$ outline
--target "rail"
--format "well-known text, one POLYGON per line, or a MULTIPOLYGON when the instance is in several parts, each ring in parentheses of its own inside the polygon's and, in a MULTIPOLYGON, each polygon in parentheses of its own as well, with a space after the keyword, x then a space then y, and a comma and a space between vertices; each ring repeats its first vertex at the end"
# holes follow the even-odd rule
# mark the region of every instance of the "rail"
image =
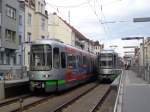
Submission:
POLYGON ((73 98, 68 101, 67 101, 59 106, 57 108, 52 111, 49 112, 61 112, 63 108, 67 107, 67 106, 76 101, 80 98, 88 93, 98 86, 98 84, 89 89, 80 94, 73 98))
POLYGON ((122 98, 121 93, 122 95, 123 89, 123 75, 124 73, 122 69, 122 72, 120 76, 119 85, 118 91, 115 103, 114 107, 114 111, 112 112, 122 112, 121 108, 122 104, 122 99, 120 99, 120 96, 122 98), (120 104, 120 109, 119 107, 120 104))
POLYGON ((0 107, 5 106, 9 104, 17 102, 19 99, 23 99, 27 98, 31 96, 31 94, 23 94, 25 95, 21 95, 13 98, 7 99, 0 101, 0 107))
POLYGON ((101 106, 106 98, 110 92, 111 91, 110 86, 109 87, 106 91, 105 93, 99 101, 94 107, 93 110, 92 108, 90 112, 96 112, 96 108, 97 110, 98 106, 101 106))

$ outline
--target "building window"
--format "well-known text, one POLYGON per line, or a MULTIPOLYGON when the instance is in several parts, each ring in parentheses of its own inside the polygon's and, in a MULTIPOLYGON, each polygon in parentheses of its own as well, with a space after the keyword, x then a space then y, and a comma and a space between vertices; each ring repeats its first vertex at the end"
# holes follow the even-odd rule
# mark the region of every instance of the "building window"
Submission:
POLYGON ((32 16, 29 12, 28 14, 28 25, 31 26, 32 20, 32 16))
POLYGON ((41 36, 42 39, 45 39, 45 36, 41 36))
POLYGON ((22 57, 23 56, 19 55, 19 64, 22 64, 22 57))
POLYGON ((44 32, 45 29, 45 19, 43 17, 41 20, 41 27, 44 32))
POLYGON ((23 44, 22 43, 22 37, 23 36, 19 35, 19 45, 23 44))
POLYGON ((43 4, 41 4, 41 14, 43 11, 43 4))
POLYGON ((40 11, 40 6, 41 6, 40 2, 38 2, 38 11, 40 11))
POLYGON ((12 41, 15 42, 16 32, 12 31, 12 41))
POLYGON ((31 33, 28 32, 27 37, 27 41, 30 42, 31 42, 31 33))
POLYGON ((11 18, 14 19, 16 19, 16 9, 15 9, 8 5, 6 5, 6 15, 11 18))
POLYGON ((17 32, 13 31, 6 29, 5 32, 6 39, 11 41, 15 42, 16 34, 16 33, 17 32))
POLYGON ((22 15, 19 15, 19 25, 22 25, 22 15))
POLYGON ((10 55, 7 51, 6 56, 6 64, 9 65, 10 63, 10 55))
POLYGON ((5 36, 7 40, 10 40, 11 38, 11 31, 6 29, 5 32, 5 36))
POLYGON ((13 60, 13 64, 16 65, 16 55, 14 53, 13 60))
POLYGON ((4 64, 4 53, 2 52, 0 52, 0 64, 4 64))

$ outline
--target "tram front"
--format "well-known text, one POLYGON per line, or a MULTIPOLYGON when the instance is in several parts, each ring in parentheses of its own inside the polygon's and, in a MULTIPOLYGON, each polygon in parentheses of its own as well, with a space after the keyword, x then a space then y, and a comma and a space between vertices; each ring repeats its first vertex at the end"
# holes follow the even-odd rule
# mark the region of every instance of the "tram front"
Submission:
POLYGON ((54 79, 54 77, 51 72, 52 66, 52 49, 51 45, 47 44, 33 44, 31 45, 30 56, 30 69, 29 73, 30 83, 30 90, 33 91, 36 89, 43 89, 45 91, 52 91, 56 89, 56 84, 54 84, 54 86, 49 87, 49 83, 53 83, 48 80, 54 79))

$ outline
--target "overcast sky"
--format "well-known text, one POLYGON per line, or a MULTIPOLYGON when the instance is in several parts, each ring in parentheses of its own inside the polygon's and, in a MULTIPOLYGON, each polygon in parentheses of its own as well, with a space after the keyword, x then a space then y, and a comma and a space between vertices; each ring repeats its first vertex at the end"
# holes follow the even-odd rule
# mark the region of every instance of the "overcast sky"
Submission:
POLYGON ((121 39, 122 37, 131 36, 142 36, 149 37, 150 35, 150 22, 142 23, 133 23, 133 18, 140 17, 150 17, 150 0, 46 0, 47 4, 47 8, 48 12, 57 12, 59 16, 61 16, 64 20, 69 21, 68 13, 70 10, 70 24, 80 31, 83 34, 88 38, 94 40, 98 40, 102 43, 104 43, 106 48, 107 48, 111 45, 116 45, 118 46, 117 51, 122 54, 126 50, 122 48, 122 46, 129 45, 136 45, 140 43, 140 41, 122 41, 121 39), (116 23, 111 23, 111 22, 115 22, 116 23), (104 23, 106 24, 101 24, 104 23))

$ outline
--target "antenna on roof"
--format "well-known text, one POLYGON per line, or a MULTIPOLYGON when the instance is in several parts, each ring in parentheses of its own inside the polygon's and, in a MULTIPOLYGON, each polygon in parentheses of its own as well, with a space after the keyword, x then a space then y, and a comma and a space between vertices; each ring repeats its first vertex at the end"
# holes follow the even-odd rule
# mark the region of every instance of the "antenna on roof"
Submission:
POLYGON ((68 21, 70 25, 70 9, 68 12, 68 21))

